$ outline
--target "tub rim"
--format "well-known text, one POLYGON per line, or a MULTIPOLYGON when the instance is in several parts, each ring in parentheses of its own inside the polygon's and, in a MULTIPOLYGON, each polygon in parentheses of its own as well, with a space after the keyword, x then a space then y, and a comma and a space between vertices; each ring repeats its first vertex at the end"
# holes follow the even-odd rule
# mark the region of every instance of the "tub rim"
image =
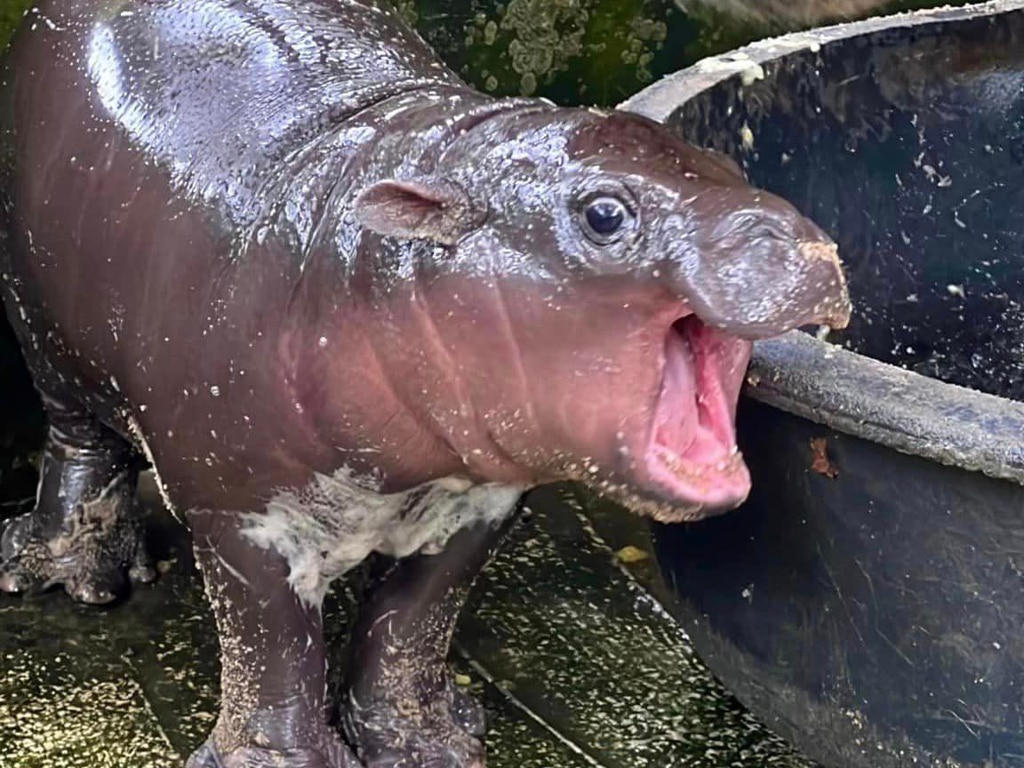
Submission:
MULTIPOLYGON (((780 337, 756 343, 743 394, 755 400, 850 435, 876 442, 897 451, 1024 485, 1024 403, 930 378, 843 348, 795 330, 780 337)), ((685 101, 734 77, 747 84, 764 78, 763 64, 806 50, 815 52, 822 47, 854 37, 893 29, 946 23, 1024 11, 1024 0, 994 0, 969 5, 907 12, 818 28, 759 41, 721 55, 707 58, 655 82, 617 107, 663 122, 685 101)))

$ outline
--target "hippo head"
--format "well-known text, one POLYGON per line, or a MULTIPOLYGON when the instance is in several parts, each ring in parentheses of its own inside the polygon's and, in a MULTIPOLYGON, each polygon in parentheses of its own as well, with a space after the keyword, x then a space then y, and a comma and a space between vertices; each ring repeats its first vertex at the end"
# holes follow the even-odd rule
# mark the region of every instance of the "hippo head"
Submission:
POLYGON ((732 161, 685 144, 661 125, 631 114, 536 108, 493 115, 466 131, 445 150, 431 176, 380 182, 363 191, 355 207, 362 226, 388 238, 421 242, 423 255, 412 294, 401 301, 430 316, 429 331, 408 332, 425 324, 404 321, 404 356, 440 357, 403 377, 404 399, 460 459, 467 474, 481 480, 538 483, 562 479, 577 479, 636 510, 662 520, 689 520, 737 506, 749 493, 750 476, 735 443, 734 414, 753 340, 814 322, 844 327, 851 311, 835 244, 784 200, 750 187, 732 161))

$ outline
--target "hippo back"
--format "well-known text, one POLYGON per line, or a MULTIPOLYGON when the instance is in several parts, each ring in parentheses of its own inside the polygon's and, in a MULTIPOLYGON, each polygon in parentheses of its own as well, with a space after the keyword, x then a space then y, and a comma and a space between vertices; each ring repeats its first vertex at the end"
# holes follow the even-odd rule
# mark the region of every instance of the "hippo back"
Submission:
MULTIPOLYGON (((333 123, 394 94, 429 85, 462 85, 387 3, 374 0, 301 0, 297 2, 208 0, 137 0, 133 2, 99 0, 41 3, 23 28, 35 41, 23 51, 16 40, 11 64, 14 77, 24 69, 69 69, 62 79, 80 79, 78 90, 88 92, 86 108, 117 124, 122 135, 155 162, 171 171, 175 185, 193 199, 219 198, 231 208, 247 208, 278 164, 333 123), (38 60, 43 52, 58 51, 52 63, 38 60), (46 45, 39 32, 56 44, 46 45)), ((19 110, 15 104, 13 119, 47 120, 39 109, 19 110)), ((14 127, 27 135, 28 125, 14 127)))

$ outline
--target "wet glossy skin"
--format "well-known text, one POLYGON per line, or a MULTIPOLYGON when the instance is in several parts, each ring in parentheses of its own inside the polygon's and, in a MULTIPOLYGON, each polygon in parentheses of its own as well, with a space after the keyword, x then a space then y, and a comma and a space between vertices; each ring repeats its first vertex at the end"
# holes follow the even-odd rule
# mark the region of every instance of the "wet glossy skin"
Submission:
MULTIPOLYGON (((751 190, 717 164, 634 118, 613 119, 531 103, 495 102, 466 89, 385 12, 357 3, 231 6, 222 2, 104 4, 106 15, 81 2, 56 4, 42 13, 24 44, 55 60, 14 68, 14 100, 31 100, 34 128, 20 150, 13 187, 22 242, 13 250, 11 303, 28 311, 28 332, 66 379, 81 378, 96 407, 127 434, 124 405, 143 429, 171 495, 181 507, 249 508, 252 494, 298 481, 312 467, 327 471, 376 451, 372 463, 394 488, 465 470, 477 478, 523 479, 524 471, 485 446, 450 446, 462 424, 444 426, 422 411, 450 406, 406 392, 388 410, 359 393, 387 389, 382 379, 413 382, 431 373, 402 366, 374 374, 375 359, 393 349, 420 349, 433 330, 401 320, 414 290, 433 317, 443 320, 463 279, 470 290, 500 276, 500 291, 520 295, 510 306, 542 301, 550 314, 537 322, 552 356, 584 354, 598 360, 630 337, 609 338, 604 329, 623 326, 593 303, 631 300, 630 322, 640 326, 688 301, 708 320, 748 337, 771 333, 831 311, 783 289, 787 265, 760 258, 756 228, 769 221, 807 241, 824 237, 783 203, 751 190), (467 228, 454 252, 427 241, 403 242, 360 231, 351 214, 352 197, 376 179, 414 175, 443 157, 439 173, 462 187, 485 226, 467 228), (593 194, 604 186, 635 190, 641 210, 631 248, 595 249, 575 229, 572 193, 593 194), (601 275, 629 275, 628 284, 571 302, 556 293, 601 275), (584 308, 598 338, 586 347, 554 312, 584 308), (729 258, 733 270, 721 286, 704 277, 729 258), (382 316, 396 317, 397 339, 381 339, 382 316), (761 304, 776 306, 782 319, 746 316, 761 304), (224 86, 237 66, 250 78, 224 86), (319 409, 344 408, 325 420, 319 409), (487 119, 464 138, 458 132, 487 119), (275 441, 287 451, 267 452, 275 441)), ((479 415, 522 405, 519 393, 494 397, 461 390, 461 400, 479 415)), ((533 345, 498 351, 492 365, 504 375, 533 345)), ((833 268, 814 278, 819 299, 835 293, 833 268)), ((503 325, 485 317, 477 320, 490 336, 503 325)), ((551 372, 524 364, 523 380, 551 372)), ((656 360, 647 360, 643 373, 658 377, 656 360)))
MULTIPOLYGON (((16 565, 28 543, 75 539, 74 509, 134 488, 133 464, 115 451, 130 446, 154 461, 170 504, 190 513, 199 557, 222 636, 224 709, 210 744, 191 765, 262 765, 269 749, 284 766, 348 766, 353 759, 322 720, 324 662, 317 589, 341 567, 300 578, 292 518, 278 541, 246 537, 282 492, 307 504, 313 478, 351 476, 375 483, 363 502, 323 512, 303 554, 339 562, 336 551, 355 546, 335 532, 365 519, 378 497, 448 477, 446 489, 482 486, 496 501, 555 478, 580 478, 647 514, 667 519, 695 518, 736 504, 750 487, 745 468, 733 453, 732 414, 751 340, 810 322, 845 323, 849 310, 834 245, 786 203, 747 186, 731 163, 690 147, 640 117, 561 109, 537 100, 497 101, 466 88, 385 5, 359 1, 55 0, 30 13, 3 75, 4 298, 38 385, 50 403, 52 476, 88 490, 66 504, 44 494, 35 515, 7 528, 0 551, 0 589, 23 589, 29 576, 84 585, 68 591, 92 603, 109 599, 113 588, 90 580, 104 551, 102 533, 74 578, 16 565), (88 466, 74 457, 88 449, 101 458, 88 466), (680 454, 662 463, 666 445, 680 454)), ((435 560, 423 554, 397 569, 364 608, 366 627, 387 616, 388 638, 361 631, 347 731, 365 765, 388 766, 396 733, 418 735, 405 759, 426 766, 439 748, 460 766, 479 765, 476 721, 464 718, 439 672, 464 583, 481 566, 509 510, 502 507, 483 525, 468 525, 435 560), (404 722, 399 696, 441 702, 444 714, 404 722), (379 650, 401 648, 397 662, 379 650)), ((96 525, 129 515, 128 502, 117 502, 96 525)))

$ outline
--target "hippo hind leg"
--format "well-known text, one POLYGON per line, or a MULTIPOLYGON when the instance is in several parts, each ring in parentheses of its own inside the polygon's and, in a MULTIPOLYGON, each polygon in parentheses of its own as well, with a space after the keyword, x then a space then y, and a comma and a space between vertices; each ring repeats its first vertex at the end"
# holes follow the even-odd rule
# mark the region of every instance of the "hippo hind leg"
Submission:
POLYGON ((481 740, 486 728, 482 706, 455 685, 445 663, 456 621, 473 581, 511 525, 511 519, 499 527, 482 524, 460 531, 438 555, 417 555, 399 562, 374 588, 360 611, 359 623, 353 634, 341 718, 347 735, 366 768, 483 768, 484 750, 481 740))
POLYGON ((144 462, 128 443, 80 406, 42 395, 49 423, 35 508, 31 511, 0 523, 0 591, 15 592, 61 584, 75 600, 92 604, 109 603, 124 589, 126 574, 136 582, 151 582, 156 575, 144 550, 142 521, 136 509, 135 498, 138 473, 144 462))

